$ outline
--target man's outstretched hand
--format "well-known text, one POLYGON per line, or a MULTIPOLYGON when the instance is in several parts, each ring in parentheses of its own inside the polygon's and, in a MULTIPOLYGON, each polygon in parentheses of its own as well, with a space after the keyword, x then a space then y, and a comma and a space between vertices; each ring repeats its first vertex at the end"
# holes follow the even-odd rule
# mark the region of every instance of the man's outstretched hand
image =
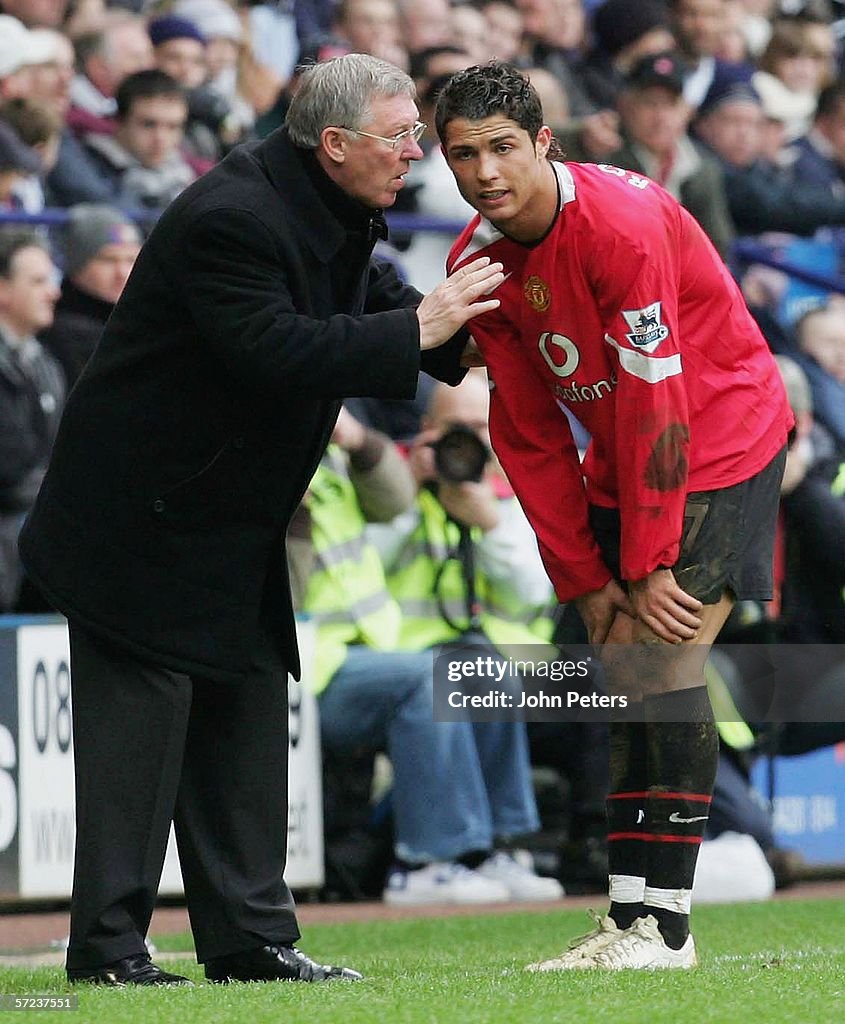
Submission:
POLYGON ((434 290, 424 297, 417 309, 417 314, 420 326, 420 350, 436 348, 448 341, 468 320, 480 314, 494 310, 500 305, 500 300, 487 296, 504 281, 503 267, 501 263, 491 263, 489 257, 482 257, 468 264, 439 284, 434 290))

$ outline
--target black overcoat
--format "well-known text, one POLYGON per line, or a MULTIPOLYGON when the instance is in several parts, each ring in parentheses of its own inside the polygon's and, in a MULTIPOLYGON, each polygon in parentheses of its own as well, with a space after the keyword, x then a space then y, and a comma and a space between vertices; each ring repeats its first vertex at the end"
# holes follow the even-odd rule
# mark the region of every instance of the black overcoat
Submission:
MULTIPOLYGON (((238 679, 247 668, 261 613, 271 619, 278 647, 294 675, 300 670, 283 549, 285 530, 326 446, 343 397, 412 398, 421 364, 418 323, 413 308, 422 298, 386 264, 361 259, 361 288, 345 310, 332 309, 332 274, 347 236, 324 202, 283 128, 262 143, 239 148, 182 194, 165 212, 148 239, 97 348, 68 401, 47 476, 21 537, 21 552, 29 574, 62 613, 164 667, 222 680, 238 679)), ((461 377, 456 355, 462 336, 424 359, 423 368, 455 384, 461 377)))

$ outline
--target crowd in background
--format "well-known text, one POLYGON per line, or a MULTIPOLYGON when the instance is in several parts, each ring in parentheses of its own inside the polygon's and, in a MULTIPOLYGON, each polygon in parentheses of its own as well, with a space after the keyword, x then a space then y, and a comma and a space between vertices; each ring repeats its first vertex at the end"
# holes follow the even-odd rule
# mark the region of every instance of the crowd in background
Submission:
MULTIPOLYGON (((496 57, 527 70, 567 158, 613 165, 656 180, 692 212, 741 282, 748 303, 779 360, 798 423, 784 482, 777 564, 778 597, 771 607, 737 607, 730 638, 838 644, 845 635, 845 296, 740 257, 736 239, 757 238, 771 255, 834 279, 845 267, 845 3, 829 0, 477 0, 354 0, 231 4, 225 0, 2 0, 0 18, 0 214, 0 303, 0 611, 42 611, 46 607, 21 574, 14 542, 46 466, 65 396, 84 366, 131 269, 148 227, 173 198, 237 144, 263 137, 282 123, 300 65, 352 51, 372 53, 407 70, 417 84, 424 158, 412 167, 395 209, 447 222, 445 231, 397 231, 378 250, 424 292, 437 283, 455 230, 471 216, 442 157, 432 125, 437 92, 452 72, 496 57)), ((531 598, 504 619, 540 616, 552 595, 524 582, 539 564, 535 550, 507 561, 495 538, 514 537, 506 480, 496 480, 485 494, 447 511, 467 515, 481 542, 489 578, 531 598), (492 518, 484 503, 494 494, 498 510, 492 518)), ((573 878, 601 879, 601 792, 584 792, 584 772, 565 758, 591 758, 602 741, 591 731, 561 739, 537 728, 530 738, 535 761, 551 762, 572 780, 571 803, 582 812, 573 878)), ((400 441, 417 453, 436 394, 424 380, 414 404, 354 400, 335 444, 355 464, 368 450, 361 430, 379 432, 379 445, 400 441)), ((380 534, 385 586, 406 626, 423 593, 404 594, 401 572, 413 555, 380 534)), ((737 740, 736 731, 724 738, 726 785, 743 786, 746 754, 758 740, 737 740)), ((401 630, 397 622, 391 647, 407 656, 450 638, 401 630)), ((474 787, 492 805, 482 829, 485 852, 492 848, 497 798, 480 768, 474 787)), ((343 644, 385 652, 385 632, 357 624, 343 644)), ((426 491, 418 471, 400 508, 406 513, 426 491)), ((314 545, 311 519, 305 514, 292 533, 314 545)), ((768 853, 775 843, 765 821, 754 834, 768 853)), ((525 824, 537 817, 530 799, 513 818, 525 824)), ((302 602, 320 566, 303 569, 302 602)), ((792 740, 795 753, 817 742, 805 735, 792 740)), ((309 494, 306 513, 315 511, 319 486, 309 494)), ((487 893, 501 880, 501 872, 488 878, 487 893)), ((524 875, 516 881, 536 893, 524 875)))

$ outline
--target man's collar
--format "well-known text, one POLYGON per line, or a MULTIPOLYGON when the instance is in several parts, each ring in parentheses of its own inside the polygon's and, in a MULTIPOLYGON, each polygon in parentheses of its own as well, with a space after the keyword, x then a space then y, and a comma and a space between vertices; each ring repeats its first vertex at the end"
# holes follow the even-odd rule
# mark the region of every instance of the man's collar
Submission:
POLYGON ((368 230, 371 241, 386 236, 387 230, 382 211, 367 208, 344 193, 326 175, 311 152, 295 146, 291 141, 285 127, 274 132, 257 147, 259 156, 273 185, 288 201, 288 206, 300 226, 302 234, 318 257, 327 262, 342 249, 348 230, 368 230), (330 203, 336 203, 338 208, 348 203, 345 214, 339 215, 330 203), (352 225, 348 224, 344 217, 351 217, 352 225), (312 161, 315 166, 308 170, 312 161))
POLYGON ((322 167, 313 151, 299 149, 299 154, 306 172, 321 199, 330 211, 349 231, 367 231, 370 239, 374 241, 387 236, 387 227, 382 210, 368 207, 347 193, 331 179, 322 167))

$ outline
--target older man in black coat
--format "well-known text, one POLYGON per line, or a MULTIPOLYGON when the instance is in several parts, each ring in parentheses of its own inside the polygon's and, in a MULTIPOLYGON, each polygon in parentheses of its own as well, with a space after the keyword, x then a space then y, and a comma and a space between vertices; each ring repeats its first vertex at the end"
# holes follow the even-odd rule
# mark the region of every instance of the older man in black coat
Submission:
POLYGON ((69 400, 46 479, 21 539, 27 571, 70 622, 77 802, 77 846, 67 970, 70 979, 112 984, 184 984, 149 961, 144 943, 157 889, 170 822, 174 821, 198 959, 211 981, 358 978, 357 972, 314 963, 292 945, 299 936, 291 895, 283 879, 286 844, 287 674, 300 672, 284 553, 285 530, 326 446, 342 399, 352 396, 412 398, 421 366, 444 380, 458 382, 467 319, 499 304, 487 294, 502 281, 501 266, 482 261, 423 297, 370 255, 411 161, 422 156, 411 79, 386 63, 356 53, 308 69, 284 127, 261 143, 237 150, 172 203, 147 241, 98 347, 69 400))

